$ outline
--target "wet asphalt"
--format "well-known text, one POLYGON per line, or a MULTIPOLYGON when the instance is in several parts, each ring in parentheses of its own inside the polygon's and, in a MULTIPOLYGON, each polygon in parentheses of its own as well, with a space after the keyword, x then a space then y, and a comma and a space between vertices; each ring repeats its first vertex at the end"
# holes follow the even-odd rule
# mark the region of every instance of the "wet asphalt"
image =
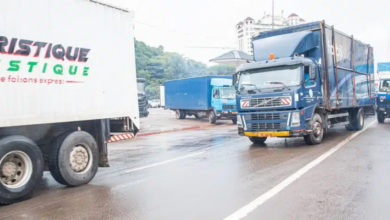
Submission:
MULTIPOLYGON (((255 146, 247 138, 238 136, 235 125, 223 124, 196 130, 175 132, 142 137, 109 145, 110 163, 111 167, 100 169, 96 177, 90 184, 76 188, 67 188, 55 182, 49 173, 45 173, 43 181, 37 191, 35 197, 27 201, 12 205, 0 207, 0 219, 149 219, 224 219, 266 192, 321 155, 353 134, 342 128, 332 129, 319 146, 307 146, 302 138, 286 139, 269 139, 263 146, 255 146)), ((374 124, 339 150, 254 210, 245 219, 390 219, 390 145, 390 120, 385 124, 374 124)), ((376 119, 372 117, 365 120, 367 125, 376 119)))

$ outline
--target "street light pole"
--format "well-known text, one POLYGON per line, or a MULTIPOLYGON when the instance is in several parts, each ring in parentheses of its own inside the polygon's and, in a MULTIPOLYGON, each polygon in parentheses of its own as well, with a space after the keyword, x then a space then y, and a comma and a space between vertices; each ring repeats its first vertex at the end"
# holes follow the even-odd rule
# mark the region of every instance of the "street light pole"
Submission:
POLYGON ((272 31, 274 28, 274 0, 272 0, 272 31))

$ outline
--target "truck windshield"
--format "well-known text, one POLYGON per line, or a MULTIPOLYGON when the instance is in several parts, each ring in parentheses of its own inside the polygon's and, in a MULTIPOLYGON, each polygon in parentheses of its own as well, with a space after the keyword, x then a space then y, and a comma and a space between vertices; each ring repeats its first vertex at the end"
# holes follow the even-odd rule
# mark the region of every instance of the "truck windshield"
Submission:
POLYGON ((292 65, 288 66, 282 66, 253 70, 243 73, 240 78, 239 89, 242 90, 255 89, 252 87, 256 87, 258 89, 271 88, 288 86, 296 86, 300 84, 301 80, 301 70, 300 65, 292 65), (270 84, 270 82, 279 82, 284 84, 270 84))
POLYGON ((222 88, 221 90, 220 88, 221 94, 221 98, 228 99, 234 99, 236 96, 236 90, 232 88, 222 88))
POLYGON ((142 82, 137 82, 137 88, 138 92, 145 92, 145 84, 142 82))
POLYGON ((379 92, 390 92, 390 79, 382 79, 380 82, 379 88, 379 92))

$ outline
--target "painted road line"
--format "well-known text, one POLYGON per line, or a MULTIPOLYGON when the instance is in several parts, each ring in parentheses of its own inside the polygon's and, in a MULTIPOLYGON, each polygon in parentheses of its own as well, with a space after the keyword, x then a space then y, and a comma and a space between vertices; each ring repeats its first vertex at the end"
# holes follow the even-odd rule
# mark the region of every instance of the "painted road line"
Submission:
POLYGON ((304 174, 317 165, 330 156, 357 136, 377 122, 374 121, 367 126, 362 130, 353 134, 346 139, 341 142, 337 145, 326 152, 314 160, 280 183, 271 189, 242 208, 231 215, 225 218, 224 220, 238 220, 243 218, 253 211, 259 206, 277 194, 281 191, 299 178, 304 174))
POLYGON ((196 153, 180 157, 174 159, 168 160, 161 162, 160 162, 145 166, 132 169, 123 171, 123 174, 125 174, 142 170, 158 166, 174 162, 180 160, 185 159, 191 157, 193 157, 204 153, 207 151, 202 151, 197 153, 196 153))

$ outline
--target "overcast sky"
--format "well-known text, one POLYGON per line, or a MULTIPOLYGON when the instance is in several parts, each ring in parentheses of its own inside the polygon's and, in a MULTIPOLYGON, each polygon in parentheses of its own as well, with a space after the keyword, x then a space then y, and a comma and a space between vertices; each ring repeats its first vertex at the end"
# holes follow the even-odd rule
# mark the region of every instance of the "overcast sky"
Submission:
MULTIPOLYGON (((122 6, 135 11, 135 32, 136 38, 152 46, 162 45, 168 51, 177 52, 187 57, 206 63, 211 59, 230 50, 228 49, 197 49, 189 47, 237 47, 237 41, 235 31, 235 24, 249 16, 257 20, 261 18, 265 11, 270 14, 272 10, 272 0, 238 0, 234 1, 224 0, 104 0, 122 6)), ((390 2, 383 0, 329 0, 325 1, 301 0, 275 0, 275 13, 279 14, 283 9, 285 17, 294 12, 308 22, 312 21, 325 20, 328 25, 335 25, 335 28, 360 40, 365 43, 373 45, 375 62, 390 61, 390 2)))

